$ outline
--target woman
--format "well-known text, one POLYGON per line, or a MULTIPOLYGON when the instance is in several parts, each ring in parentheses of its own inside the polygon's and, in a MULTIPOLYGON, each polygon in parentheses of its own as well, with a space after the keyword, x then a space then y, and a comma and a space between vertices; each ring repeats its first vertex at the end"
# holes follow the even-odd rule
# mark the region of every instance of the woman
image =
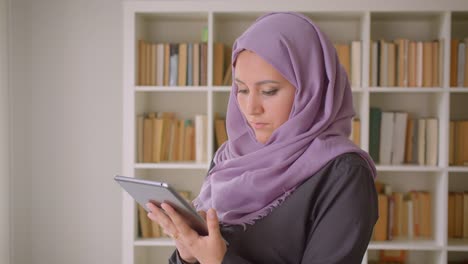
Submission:
POLYGON ((376 174, 375 167, 369 155, 354 145, 348 138, 353 115, 352 95, 345 71, 339 64, 335 49, 326 36, 306 17, 300 14, 288 13, 270 13, 259 18, 234 43, 232 56, 234 81, 228 104, 227 117, 227 130, 229 138, 216 153, 199 195, 194 201, 195 206, 207 220, 209 236, 201 236, 184 224, 180 216, 166 203, 162 207, 165 213, 153 205, 147 205, 153 212, 147 215, 162 226, 165 232, 175 239, 177 249, 168 261, 172 263, 201 263, 205 264, 232 263, 360 263, 368 245, 377 216, 377 197, 373 180, 376 174))

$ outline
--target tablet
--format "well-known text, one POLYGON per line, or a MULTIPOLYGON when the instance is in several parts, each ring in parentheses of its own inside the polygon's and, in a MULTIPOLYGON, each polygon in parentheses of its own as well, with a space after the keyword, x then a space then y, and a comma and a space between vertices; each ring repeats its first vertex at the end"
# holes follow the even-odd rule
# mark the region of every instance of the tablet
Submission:
POLYGON ((166 203, 172 206, 186 221, 191 228, 198 232, 198 234, 204 236, 208 235, 207 225, 205 221, 188 202, 171 187, 166 183, 146 180, 116 175, 114 178, 120 185, 127 192, 148 212, 151 211, 146 207, 146 203, 151 202, 160 208, 161 203, 166 203))

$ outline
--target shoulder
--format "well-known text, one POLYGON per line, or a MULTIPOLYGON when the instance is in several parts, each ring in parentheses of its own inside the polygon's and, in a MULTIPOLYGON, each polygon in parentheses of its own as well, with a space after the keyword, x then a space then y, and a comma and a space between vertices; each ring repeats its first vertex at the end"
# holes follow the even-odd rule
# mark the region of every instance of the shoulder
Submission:
POLYGON ((328 168, 327 168, 329 173, 336 174, 335 177, 341 177, 345 175, 351 175, 356 173, 369 175, 370 176, 372 175, 371 171, 367 162, 363 157, 356 153, 345 153, 335 158, 330 162, 328 168))
POLYGON ((340 189, 342 185, 348 188, 352 188, 349 185, 359 188, 359 185, 366 186, 374 183, 371 170, 365 159, 356 153, 346 153, 336 157, 325 166, 309 180, 320 182, 320 185, 332 189, 340 189), (315 181, 311 179, 316 178, 315 181))

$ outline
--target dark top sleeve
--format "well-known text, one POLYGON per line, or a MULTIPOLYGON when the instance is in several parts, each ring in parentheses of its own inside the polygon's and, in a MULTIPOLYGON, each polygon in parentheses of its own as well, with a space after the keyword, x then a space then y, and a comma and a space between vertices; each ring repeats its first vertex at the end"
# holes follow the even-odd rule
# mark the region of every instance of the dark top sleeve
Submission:
POLYGON ((311 217, 312 223, 301 263, 308 264, 312 263, 317 264, 321 263, 334 264, 344 263, 351 264, 360 264, 371 237, 374 225, 378 217, 378 209, 377 196, 371 174, 368 168, 361 165, 352 165, 350 166, 344 166, 334 172, 330 177, 336 177, 332 188, 322 197, 323 201, 311 217))

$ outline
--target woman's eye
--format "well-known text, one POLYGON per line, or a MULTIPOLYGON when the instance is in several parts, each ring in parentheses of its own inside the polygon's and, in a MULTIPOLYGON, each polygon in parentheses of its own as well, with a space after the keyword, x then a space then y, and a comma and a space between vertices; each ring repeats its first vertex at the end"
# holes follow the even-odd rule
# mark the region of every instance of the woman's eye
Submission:
POLYGON ((270 96, 271 96, 276 94, 278 90, 279 89, 274 89, 270 90, 261 92, 265 95, 270 96))
POLYGON ((248 93, 248 89, 243 89, 239 88, 237 92, 239 94, 247 94, 248 93))

